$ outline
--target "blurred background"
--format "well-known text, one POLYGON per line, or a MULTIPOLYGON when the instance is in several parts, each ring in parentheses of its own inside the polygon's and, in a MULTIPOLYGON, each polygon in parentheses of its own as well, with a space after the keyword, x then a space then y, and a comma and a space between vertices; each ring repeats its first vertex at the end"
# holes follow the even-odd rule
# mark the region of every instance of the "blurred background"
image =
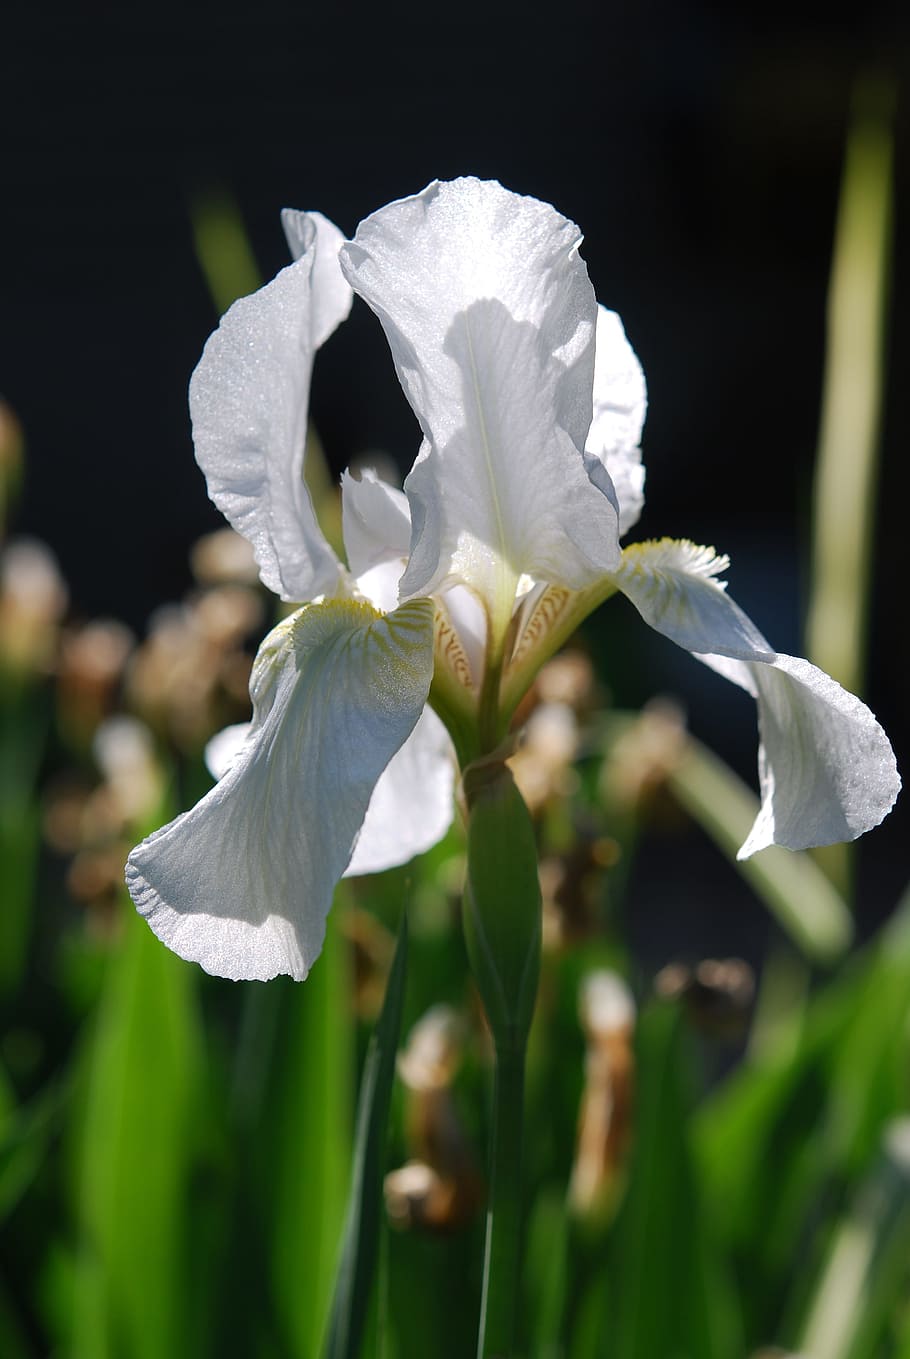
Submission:
MULTIPOLYGON (((817 450, 829 450, 829 483, 843 488, 848 539, 855 484, 837 463, 838 433, 854 428, 836 396, 872 385, 871 421, 860 427, 874 526, 858 550, 871 569, 857 584, 865 637, 844 674, 881 718, 904 768, 909 750, 905 452, 910 438, 908 232, 907 13, 873 1, 839 19, 805 4, 596 3, 345 6, 129 7, 95 4, 17 7, 0 19, 0 445, 7 535, 42 540, 60 567, 24 562, 43 601, 28 626, 6 601, 2 787, 6 904, 5 969, 0 965, 8 1088, 0 1082, 0 1195, 10 1296, 0 1293, 0 1337, 11 1355, 69 1354, 203 1353, 208 1313, 198 1304, 194 1348, 174 1349, 166 1327, 142 1349, 143 1304, 103 1266, 124 1245, 112 1225, 145 1163, 123 1163, 107 1185, 84 1140, 111 1135, 104 1111, 114 1089, 143 1122, 110 1044, 135 1036, 125 977, 147 1001, 161 980, 129 929, 117 883, 126 846, 207 788, 200 747, 221 722, 243 717, 249 658, 272 616, 239 560, 193 546, 221 525, 193 459, 186 399, 187 380, 222 309, 287 263, 280 207, 318 208, 350 235, 363 215, 433 179, 473 173, 552 202, 585 232, 584 255, 599 299, 620 313, 649 383, 646 509, 634 536, 687 536, 731 554, 730 591, 776 646, 837 670, 835 644, 807 619, 825 560, 836 575, 840 528, 819 548, 817 450), (828 330, 851 127, 858 136, 853 201, 882 207, 858 253, 858 311, 843 303, 840 348, 828 330), (124 708, 143 722, 120 743, 98 724, 124 708), (85 1241, 98 1238, 97 1278, 85 1263, 85 1241), (31 625, 37 640, 24 658, 12 653, 31 625), (871 371, 856 378, 851 333, 871 371)), ((667 966, 735 956, 751 971, 805 941, 794 883, 746 883, 691 787, 641 813, 637 793, 615 791, 629 760, 658 785, 672 765, 680 720, 754 786, 755 734, 751 703, 645 628, 618 602, 589 621, 581 643, 594 675, 570 692, 581 722, 604 699, 621 715, 668 694, 643 747, 614 755, 622 723, 581 744, 598 766, 571 793, 598 872, 610 875, 606 961, 634 978, 641 998, 667 966)), ((273 1090, 251 1078, 293 998, 245 1003, 166 958, 162 1022, 176 1035, 160 1088, 179 1087, 180 1118, 207 1129, 192 1158, 206 1242, 234 1223, 222 1279, 243 1274, 239 1239, 255 1218, 219 1133, 224 1099, 244 1136, 269 1100, 294 1124, 293 1067, 310 1040, 276 1058, 273 1090), (206 1122, 187 1095, 203 1035, 215 1073, 206 1122)), ((311 412, 331 473, 381 455, 406 472, 419 439, 375 318, 360 302, 318 357, 311 412)), ((852 904, 861 942, 889 917, 907 881, 907 815, 901 805, 853 856, 822 865, 852 904)), ((799 1231, 749 1255, 743 1219, 721 1239, 737 1270, 760 1272, 768 1296, 799 1231)), ((409 1017, 459 990, 429 927, 409 1017)), ((373 1005, 351 1019, 344 1080, 330 1086, 330 1106, 344 1118, 373 1005)), ((262 1341, 268 1353, 315 1353, 297 1303, 262 1341)), ((839 1209, 871 1164, 851 1142, 822 1198, 839 1209)), ((570 952, 553 1002, 583 1059, 574 1006, 581 956, 570 952)), ((813 1123, 782 1121, 780 1167, 797 1178, 813 1123)), ((568 865, 561 938, 597 936, 565 906, 592 863, 568 865)), ((745 1306, 744 1344, 771 1339, 782 1308, 745 1306)), ((697 1061, 707 1090, 741 1052, 741 1034, 697 1061)), ((455 841, 425 872, 448 901, 460 862, 455 841)), ((361 899, 392 929, 402 879, 361 899)), ((297 1237, 285 1221, 278 1286, 291 1295, 297 1237)), ((384 973, 391 935, 370 954, 353 918, 346 944, 384 973)), ((660 1336, 637 1340, 628 1329, 620 1354, 667 1359, 660 1336)), ((808 1282, 788 1311, 791 1339, 813 1314, 808 1282)), ((556 1135, 568 1175, 578 1089, 556 1135)), ((788 1003, 812 989, 785 967, 773 973, 788 1003)), ((311 1292, 326 1303, 336 1222, 311 1292)), ((173 1219, 145 1224, 161 1252, 181 1231, 173 1219)), ((189 1172, 189 1153, 160 1170, 171 1194, 189 1172)), ((200 1298, 222 1295, 213 1269, 192 1277, 200 1298)), ((342 1207, 348 1165, 342 1156, 328 1173, 342 1207)), ((187 1301, 165 1278, 169 1327, 187 1301)), ((828 965, 846 943, 812 945, 807 955, 828 965)), ((664 1057, 676 1041, 654 1023, 649 1040, 664 1057)), ((797 1201, 817 1224, 816 1180, 797 1201)), ((692 991, 678 973, 663 989, 676 1000, 692 991)), ((882 1100, 875 1136, 900 1099, 882 1100)), ((331 1017, 329 991, 306 1004, 331 1017)), ((541 838, 566 838, 559 816, 541 838)), ((541 1183, 546 1152, 531 1153, 541 1183)))

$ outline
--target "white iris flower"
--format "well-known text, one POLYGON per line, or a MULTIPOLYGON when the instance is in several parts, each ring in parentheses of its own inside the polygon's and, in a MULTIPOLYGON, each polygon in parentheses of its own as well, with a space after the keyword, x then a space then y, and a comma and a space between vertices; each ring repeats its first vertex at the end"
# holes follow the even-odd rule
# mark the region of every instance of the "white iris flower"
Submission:
POLYGON ((536 671, 591 609, 617 590, 628 597, 648 624, 754 695, 759 709, 761 809, 741 856, 773 843, 799 848, 855 838, 883 819, 900 786, 890 744, 867 707, 806 661, 776 653, 724 590, 726 559, 683 540, 619 545, 642 511, 644 475, 638 446, 646 405, 643 375, 616 316, 598 307, 579 249, 580 231, 547 204, 468 178, 390 204, 362 222, 351 242, 318 213, 285 212, 283 222, 295 261, 259 292, 233 305, 208 343, 189 389, 196 453, 213 501, 254 548, 262 579, 281 599, 304 604, 270 633, 258 653, 251 680, 254 720, 215 759, 227 772, 199 804, 136 847, 126 877, 137 907, 167 946, 211 972, 233 978, 304 977, 320 950, 333 891, 340 877, 400 865, 441 838, 452 818, 455 746, 462 764, 495 748, 536 671), (355 291, 369 304, 385 330, 400 381, 420 424, 424 440, 401 493, 371 473, 342 479, 345 567, 319 530, 302 474, 311 370, 315 352, 347 315, 355 291))

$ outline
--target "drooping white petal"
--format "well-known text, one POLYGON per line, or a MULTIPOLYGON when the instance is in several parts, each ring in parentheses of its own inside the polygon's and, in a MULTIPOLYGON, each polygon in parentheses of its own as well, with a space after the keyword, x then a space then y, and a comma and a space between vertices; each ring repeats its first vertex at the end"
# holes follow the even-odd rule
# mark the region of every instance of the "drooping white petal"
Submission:
POLYGON ((880 822, 894 804, 900 784, 893 752, 884 732, 865 704, 807 661, 774 652, 748 618, 728 596, 716 576, 728 563, 706 548, 665 540, 626 548, 616 583, 652 627, 692 652, 718 672, 749 691, 757 700, 760 732, 759 773, 762 809, 738 856, 742 859, 773 843, 795 850, 854 839, 880 822))
POLYGON ((306 607, 278 626, 263 643, 252 675, 253 729, 224 778, 196 806, 142 843, 129 856, 126 879, 133 899, 157 936, 178 954, 215 974, 238 979, 266 979, 282 973, 302 979, 320 951, 334 887, 347 866, 377 780, 413 729, 424 707, 432 674, 433 610, 431 602, 419 599, 384 617, 367 605, 343 600, 306 607))
POLYGON ((626 337, 622 322, 617 314, 599 304, 597 314, 593 399, 593 418, 586 442, 586 452, 604 463, 613 483, 619 506, 619 536, 624 536, 639 518, 644 504, 645 469, 642 465, 640 443, 647 404, 645 378, 640 364, 626 337))
POLYGON ((498 184, 466 179, 431 186, 419 195, 391 204, 364 221, 339 256, 345 276, 379 316, 387 335, 400 380, 420 422, 426 441, 405 486, 412 513, 411 557, 402 584, 402 597, 428 593, 458 581, 472 585, 499 612, 521 573, 579 588, 618 564, 616 500, 603 464, 582 454, 591 421, 596 303, 579 251, 579 230, 546 204, 507 192, 498 184))
POLYGON ((455 760, 450 738, 444 725, 432 709, 426 707, 412 733, 383 772, 375 788, 345 876, 378 872, 404 863, 435 845, 445 834, 453 819, 454 803, 455 760))
POLYGON ((263 582, 285 600, 308 600, 334 589, 340 567, 320 529, 302 476, 310 381, 314 352, 350 311, 351 292, 338 267, 339 230, 318 214, 300 214, 292 220, 300 257, 261 290, 233 304, 208 342, 189 386, 196 458, 205 474, 210 496, 236 530, 252 543, 263 582))

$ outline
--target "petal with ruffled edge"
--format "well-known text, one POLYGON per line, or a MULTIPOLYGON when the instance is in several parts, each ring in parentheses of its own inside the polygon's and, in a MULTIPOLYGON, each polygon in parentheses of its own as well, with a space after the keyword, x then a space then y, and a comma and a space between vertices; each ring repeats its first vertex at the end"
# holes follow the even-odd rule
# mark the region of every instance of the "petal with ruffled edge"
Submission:
POLYGON ((510 611, 516 579, 522 574, 581 588, 618 564, 617 511, 612 486, 603 463, 582 453, 591 421, 596 303, 579 250, 579 230, 547 204, 507 192, 498 183, 466 179, 430 186, 417 196, 392 203, 364 221, 340 255, 342 271, 383 323, 401 382, 426 438, 405 486, 412 514, 411 556, 401 586, 402 598, 431 593, 458 582, 473 586, 500 620, 510 611))
POLYGON ((455 756, 447 730, 436 714, 428 706, 423 712, 414 730, 383 772, 373 792, 345 877, 377 872, 403 864, 432 847, 444 836, 454 817, 455 756))
POLYGON ((803 659, 775 653, 716 578, 728 563, 711 550, 683 541, 664 540, 630 546, 624 551, 622 568, 613 578, 649 625, 690 651, 716 671, 749 691, 757 700, 760 733, 759 770, 762 809, 737 857, 744 858, 771 844, 800 849, 854 839, 879 823, 891 808, 901 787, 894 756, 886 735, 868 708, 824 673, 803 659))
POLYGON ((433 605, 418 599, 383 617, 368 605, 341 600, 305 607, 274 629, 260 648, 250 685, 254 708, 253 728, 224 778, 195 807, 134 848, 127 865, 127 884, 137 907, 161 940, 182 957, 199 963, 209 972, 236 979, 267 979, 282 973, 302 980, 320 951, 334 887, 348 865, 372 795, 381 774, 414 729, 426 701, 433 665, 433 605))
POLYGON ((627 338, 619 315, 598 304, 593 395, 593 417, 585 447, 587 453, 604 463, 613 483, 619 507, 619 537, 624 536, 639 519, 644 503, 645 470, 642 464, 640 442, 647 407, 646 386, 643 370, 627 338))
POLYGON ((190 383, 190 402, 196 458, 205 476, 211 498, 235 528, 252 544, 263 582, 286 601, 310 600, 335 588, 339 571, 338 561, 319 528, 303 475, 310 379, 315 351, 348 314, 353 296, 337 265, 342 234, 320 214, 292 214, 292 251, 299 249, 299 258, 259 291, 234 303, 206 345, 190 383))

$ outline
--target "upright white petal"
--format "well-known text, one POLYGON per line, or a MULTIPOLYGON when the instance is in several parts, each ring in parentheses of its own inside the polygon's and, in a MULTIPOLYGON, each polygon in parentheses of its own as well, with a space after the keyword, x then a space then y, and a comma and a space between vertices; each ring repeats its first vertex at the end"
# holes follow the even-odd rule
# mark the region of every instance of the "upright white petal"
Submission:
POLYGON ((334 887, 351 860, 352 850, 378 779, 419 720, 427 697, 433 665, 433 606, 419 599, 384 617, 367 605, 343 600, 305 607, 274 629, 261 647, 250 683, 255 713, 251 733, 224 777, 196 806, 142 843, 128 857, 127 884, 137 906, 159 938, 177 953, 213 973, 236 979, 265 979, 284 973, 301 980, 319 954, 334 887))
POLYGON ((642 465, 640 443, 647 404, 645 378, 640 364, 626 337, 622 322, 617 314, 599 304, 597 315, 593 399, 593 418, 586 442, 586 452, 604 463, 613 483, 619 506, 619 533, 622 538, 637 521, 644 504, 645 469, 642 465))
POLYGON ((761 743, 759 753, 761 811, 738 857, 744 858, 772 843, 795 849, 852 840, 879 823, 891 808, 901 787, 894 756, 886 735, 868 708, 824 673, 803 659, 775 653, 744 613, 729 599, 716 575, 727 566, 726 559, 690 543, 665 540, 628 547, 614 579, 649 624, 757 698, 761 743))
POLYGON ((190 401, 196 457, 206 477, 209 495, 234 527, 252 544, 263 582, 285 600, 301 601, 332 591, 338 578, 338 561, 319 529, 303 476, 310 378, 315 351, 349 312, 352 294, 337 265, 341 232, 318 213, 293 216, 293 235, 300 257, 261 290, 233 304, 208 342, 190 383, 190 401))
POLYGON ((339 256, 345 276, 381 318, 400 379, 426 439, 406 485, 413 525, 410 562, 402 582, 402 597, 432 592, 458 580, 471 585, 501 613, 504 597, 522 573, 579 588, 618 564, 616 501, 603 463, 582 453, 591 421, 596 303, 579 250, 579 230, 548 205, 509 193, 498 184, 468 179, 429 186, 422 194, 391 204, 364 221, 339 256))
POLYGON ((342 513, 343 533, 348 564, 360 594, 385 613, 398 605, 400 580, 406 565, 410 535, 410 515, 406 497, 401 491, 385 482, 372 469, 364 469, 358 478, 346 470, 342 476, 342 513))
POLYGON ((375 788, 345 876, 378 872, 404 863, 438 843, 450 826, 454 812, 455 757, 447 730, 433 710, 426 706, 412 733, 381 775, 375 788))
POLYGON ((350 571, 355 578, 384 560, 407 558, 411 532, 410 513, 406 496, 401 491, 387 483, 372 469, 363 469, 357 478, 346 470, 342 476, 342 505, 344 542, 350 571))

